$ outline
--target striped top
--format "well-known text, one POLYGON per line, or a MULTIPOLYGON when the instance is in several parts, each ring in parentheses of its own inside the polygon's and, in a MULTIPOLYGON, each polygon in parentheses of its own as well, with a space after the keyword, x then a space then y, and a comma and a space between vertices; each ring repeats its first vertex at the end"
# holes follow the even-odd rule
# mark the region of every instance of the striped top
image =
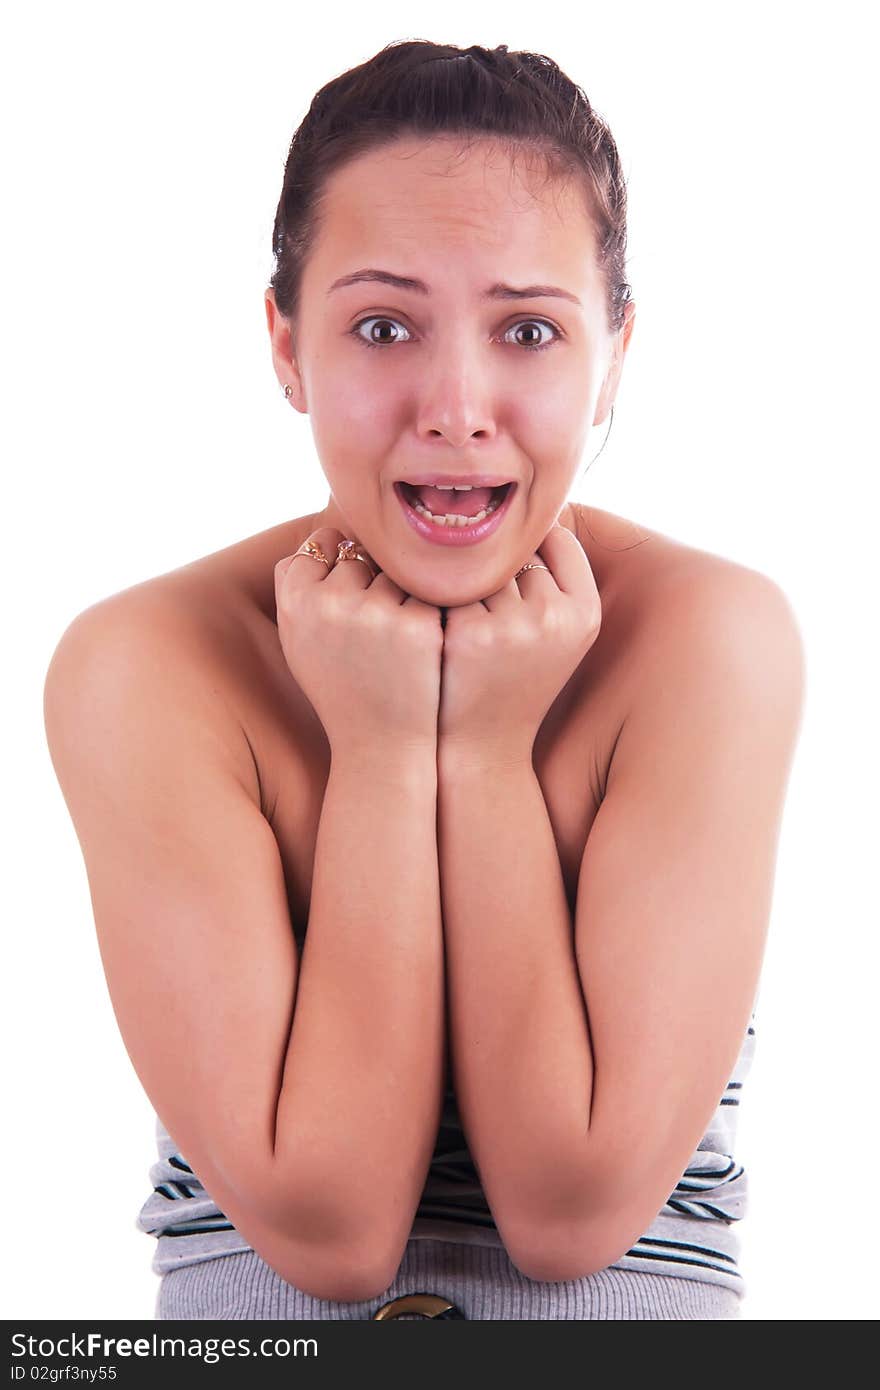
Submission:
MULTIPOLYGON (((753 1009, 733 1072, 708 1127, 676 1187, 646 1231, 613 1267, 702 1280, 745 1292, 745 1283, 738 1264, 740 1249, 736 1225, 747 1212, 747 1174, 734 1155, 740 1091, 752 1064, 755 1036, 753 1009)), ((214 1202, 157 1116, 155 1121, 159 1160, 148 1170, 153 1189, 137 1216, 136 1227, 158 1240, 151 1267, 160 1276, 178 1267, 252 1248, 214 1202)), ((466 1142, 451 1085, 446 1091, 435 1149, 410 1237, 503 1247, 466 1142)))

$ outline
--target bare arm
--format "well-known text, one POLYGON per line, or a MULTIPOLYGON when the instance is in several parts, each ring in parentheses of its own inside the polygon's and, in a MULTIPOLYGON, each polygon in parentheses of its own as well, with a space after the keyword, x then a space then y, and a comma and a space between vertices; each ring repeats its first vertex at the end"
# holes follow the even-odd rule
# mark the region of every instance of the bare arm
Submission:
POLYGON ((678 1180, 723 1094, 755 1000, 769 914, 777 836, 800 715, 803 679, 801 642, 784 595, 763 576, 737 570, 683 585, 671 598, 667 625, 617 745, 606 796, 590 831, 581 870, 575 923, 570 920, 552 831, 536 776, 524 758, 492 766, 441 748, 439 790, 442 893, 447 949, 452 1055, 462 1119, 497 1223, 514 1262, 533 1279, 568 1279, 588 1275, 618 1260, 654 1218, 678 1180))
POLYGON ((334 757, 325 793, 317 841, 309 925, 301 964, 295 1016, 278 1107, 275 1161, 279 1173, 297 1173, 297 1156, 305 1147, 315 1186, 303 1214, 318 1235, 341 1216, 340 1235, 355 1225, 371 1236, 384 1277, 377 1286, 377 1293, 393 1279, 411 1229, 436 1141, 442 1101, 444 1030, 443 952, 436 842, 436 758, 394 749, 391 740, 380 751, 334 757))
POLYGON ((492 1213, 512 1261, 529 1277, 550 1278, 550 1273, 532 1274, 532 1213, 552 1208, 554 1192, 559 1192, 561 1207, 569 1202, 569 1181, 558 1186, 570 1156, 580 1154, 587 1132, 593 1069, 586 1014, 573 947, 573 930, 554 836, 540 785, 529 757, 511 763, 460 757, 454 750, 440 756, 439 841, 448 975, 451 1053, 458 1108, 492 1213))
POLYGON ((45 682, 45 723, 53 761, 85 858, 101 953, 117 1020, 133 1065, 157 1111, 214 1199, 255 1250, 288 1281, 320 1297, 362 1298, 383 1289, 418 1200, 436 1132, 442 1080, 442 961, 435 831, 436 770, 386 751, 380 767, 336 765, 331 774, 319 832, 308 937, 300 964, 288 912, 283 871, 275 836, 260 811, 258 784, 247 740, 221 694, 223 680, 200 634, 169 606, 130 597, 88 610, 63 634, 45 682))

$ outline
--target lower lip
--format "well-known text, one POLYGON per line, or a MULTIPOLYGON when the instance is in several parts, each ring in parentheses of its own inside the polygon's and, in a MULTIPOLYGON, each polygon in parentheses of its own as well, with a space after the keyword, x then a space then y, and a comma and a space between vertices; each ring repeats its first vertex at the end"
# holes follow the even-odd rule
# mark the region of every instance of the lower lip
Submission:
POLYGON ((498 529, 510 508, 517 486, 516 482, 511 484, 503 501, 491 514, 475 525, 469 526, 438 524, 429 521, 409 504, 399 482, 393 486, 408 522, 419 535, 435 544, 458 547, 472 545, 482 541, 498 529))

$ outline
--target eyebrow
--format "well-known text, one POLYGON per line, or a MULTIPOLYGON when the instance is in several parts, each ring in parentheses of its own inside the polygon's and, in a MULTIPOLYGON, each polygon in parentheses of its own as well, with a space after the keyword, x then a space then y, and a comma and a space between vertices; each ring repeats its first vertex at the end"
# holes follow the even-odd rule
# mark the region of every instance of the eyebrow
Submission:
MULTIPOLYGON (((336 289, 364 282, 381 282, 398 289, 414 291, 428 296, 432 292, 423 281, 376 268, 364 268, 335 280, 327 290, 328 295, 336 289)), ((550 285, 534 285, 521 288, 516 288, 501 282, 497 282, 481 293, 482 299, 513 300, 544 297, 563 298, 581 307, 581 301, 572 293, 559 287, 550 285)))

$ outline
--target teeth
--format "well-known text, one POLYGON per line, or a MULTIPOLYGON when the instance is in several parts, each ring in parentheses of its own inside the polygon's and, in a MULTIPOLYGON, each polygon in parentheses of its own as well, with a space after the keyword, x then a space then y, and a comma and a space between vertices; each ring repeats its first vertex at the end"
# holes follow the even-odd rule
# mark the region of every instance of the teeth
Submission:
POLYGON ((422 504, 417 501, 411 504, 417 512, 436 524, 440 524, 460 526, 471 526, 476 524, 496 509, 499 505, 498 501, 493 501, 484 509, 472 517, 466 517, 459 514, 445 514, 441 516, 434 514, 422 504))
POLYGON ((468 491, 472 490, 472 485, 445 485, 435 484, 437 490, 468 491))

